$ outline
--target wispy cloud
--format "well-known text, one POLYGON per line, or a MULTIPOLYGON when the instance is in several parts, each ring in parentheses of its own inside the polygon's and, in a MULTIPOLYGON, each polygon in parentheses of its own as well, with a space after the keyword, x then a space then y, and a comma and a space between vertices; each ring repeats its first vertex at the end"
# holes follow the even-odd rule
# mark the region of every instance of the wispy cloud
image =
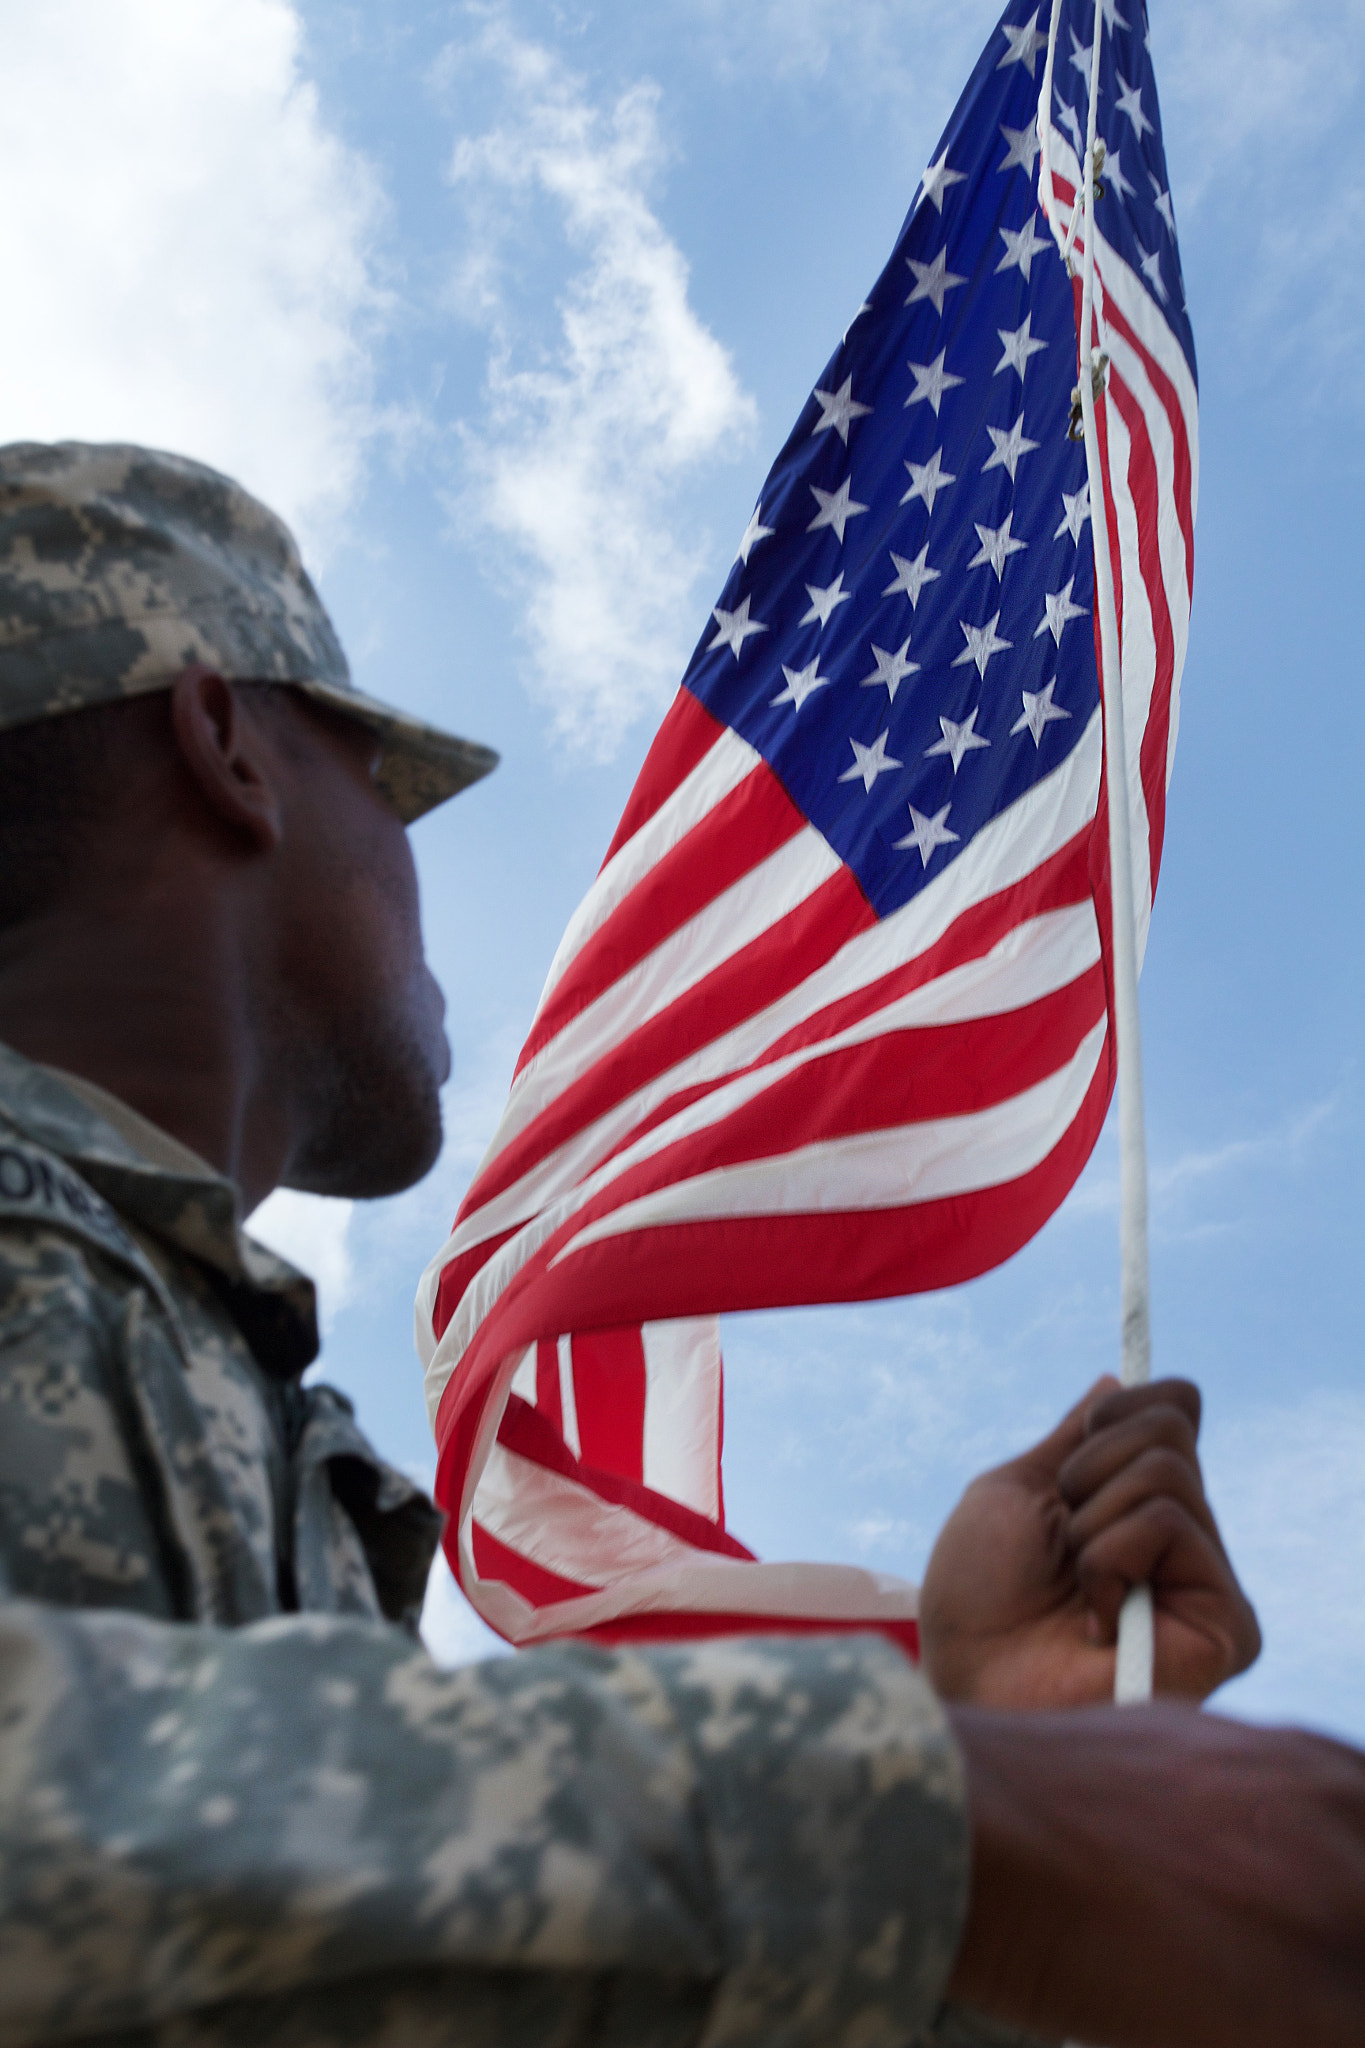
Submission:
POLYGON ((370 341, 384 306, 372 259, 383 206, 369 165, 329 128, 307 75, 300 15, 286 0, 108 0, 53 0, 41 7, 0 4, 0 190, 0 265, 6 280, 6 315, 0 333, 0 438, 121 438, 174 448, 228 469, 298 525, 314 554, 334 536, 362 482, 366 442, 375 427, 370 341))
POLYGON ((696 625, 694 583, 708 559, 706 535, 688 528, 681 490, 700 464, 724 458, 748 433, 755 414, 725 351, 691 307, 687 264, 653 209, 648 194, 664 159, 655 86, 641 83, 603 106, 552 51, 517 36, 498 11, 479 14, 469 42, 448 50, 440 71, 446 86, 490 76, 502 103, 499 118, 479 135, 463 135, 451 153, 450 176, 464 207, 468 238, 452 300, 488 328, 491 351, 480 413, 462 426, 463 474, 455 510, 464 529, 496 542, 498 567, 519 598, 533 686, 566 740, 605 757, 637 714, 660 709, 682 668, 696 625), (575 267, 557 302, 555 332, 537 337, 531 293, 518 287, 517 246, 547 202, 575 267))
POLYGON ((268 1197, 250 1219, 249 1233, 308 1274, 317 1287, 320 1325, 325 1335, 339 1312, 354 1297, 355 1271, 350 1232, 356 1204, 349 1200, 318 1196, 281 1188, 268 1197))
POLYGON ((1224 1695, 1226 1705, 1263 1717, 1306 1716, 1323 1725, 1359 1730, 1365 1655, 1365 1391, 1326 1388, 1222 1422, 1213 1418, 1202 1450, 1210 1487, 1230 1551, 1260 1614, 1266 1647, 1260 1665, 1224 1695))
MULTIPOLYGON (((1229 1177, 1291 1170, 1302 1164, 1316 1141, 1335 1126, 1346 1112, 1346 1088, 1344 1083, 1328 1095, 1294 1109, 1264 1129, 1209 1145, 1193 1146, 1171 1155, 1151 1154, 1148 1178, 1153 1234, 1172 1233, 1186 1238, 1193 1229, 1209 1228, 1209 1219, 1191 1217, 1188 1202, 1198 1190, 1228 1181, 1229 1177)), ((1094 1158, 1068 1199, 1063 1214, 1073 1219, 1118 1212, 1120 1199, 1115 1118, 1111 1116, 1094 1158)))
POLYGON ((909 122, 936 114, 945 118, 1001 12, 996 0, 965 0, 949 11, 936 0, 861 0, 852 8, 843 0, 753 0, 740 10, 722 0, 674 0, 674 13, 708 38, 716 68, 751 91, 772 82, 806 84, 878 101, 893 96, 909 122))

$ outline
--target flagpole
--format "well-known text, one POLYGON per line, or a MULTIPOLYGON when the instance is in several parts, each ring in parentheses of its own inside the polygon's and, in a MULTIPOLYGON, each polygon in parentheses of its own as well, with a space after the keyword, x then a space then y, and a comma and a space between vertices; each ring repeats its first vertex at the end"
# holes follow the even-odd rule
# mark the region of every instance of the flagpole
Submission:
MULTIPOLYGON (((1088 474, 1100 639, 1111 880, 1113 1013, 1117 1057, 1120 1148, 1121 1380, 1127 1386, 1147 1381, 1151 1368, 1146 1150, 1127 751, 1119 641, 1106 498, 1096 422, 1097 386, 1101 388, 1105 360, 1095 343, 1094 290, 1097 110, 1104 13, 1103 0, 1095 0, 1085 161, 1082 167, 1085 246, 1084 252, 1079 383, 1088 474)), ((1150 1586, 1131 1589, 1119 1615, 1114 1698, 1123 1704, 1150 1699, 1153 1685, 1154 1629, 1150 1586)), ((1046 78, 1050 82, 1061 1, 1054 0, 1046 78)), ((1050 93, 1045 115, 1051 128, 1050 93)))

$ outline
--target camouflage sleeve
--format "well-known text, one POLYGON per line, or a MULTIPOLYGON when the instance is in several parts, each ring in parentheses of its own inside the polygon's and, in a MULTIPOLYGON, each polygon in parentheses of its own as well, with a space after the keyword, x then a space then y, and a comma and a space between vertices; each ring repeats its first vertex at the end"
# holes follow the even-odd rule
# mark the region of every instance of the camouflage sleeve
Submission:
POLYGON ((0 1590, 12 1596, 73 1605, 120 1606, 168 1620, 177 1611, 169 1590, 173 1564, 169 1539, 156 1514, 156 1492, 114 1361, 127 1348, 130 1288, 105 1262, 97 1245, 60 1231, 3 1221, 0 1225, 0 1590))
POLYGON ((330 2048, 333 2043, 555 2048, 555 2044, 893 2048, 932 2025, 955 1952, 966 1900, 967 1838, 960 1763, 933 1695, 895 1649, 874 1638, 757 1639, 620 1654, 560 1645, 451 1672, 437 1669, 400 1629, 347 1617, 286 1617, 232 1631, 12 1603, 0 1610, 0 2041, 28 2044, 87 2037, 179 2048, 330 2048))

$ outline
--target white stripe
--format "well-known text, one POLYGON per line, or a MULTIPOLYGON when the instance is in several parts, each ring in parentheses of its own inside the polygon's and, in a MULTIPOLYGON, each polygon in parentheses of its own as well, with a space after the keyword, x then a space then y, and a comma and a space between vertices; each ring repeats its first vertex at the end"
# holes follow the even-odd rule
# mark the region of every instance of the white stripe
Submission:
POLYGON ((593 1242, 662 1224, 754 1216, 832 1213, 900 1208, 1005 1184, 1028 1172, 1046 1157, 1078 1113, 1099 1062, 1107 1032, 1107 1019, 1099 1020, 1064 1067, 1024 1092, 986 1111, 891 1128, 815 1144, 759 1160, 723 1167, 674 1184, 625 1205, 586 1227, 554 1257, 555 1266, 593 1242))
MULTIPOLYGON (((1096 711, 1077 746, 1062 764, 976 834, 964 853, 937 880, 893 914, 855 936, 836 955, 785 996, 668 1070, 541 1159, 516 1181, 467 1217, 436 1258, 443 1263, 466 1248, 525 1220, 572 1185, 660 1103, 679 1090, 714 1081, 761 1058, 768 1047, 820 1009, 875 982, 930 949, 968 908, 1025 878, 1075 836, 1094 815, 1098 794, 1101 728, 1096 711)), ((1021 1006, 1009 979, 997 996, 974 997, 973 1016, 1021 1006)), ((510 1134, 506 1112, 488 1157, 496 1158, 510 1134)), ((996 949, 993 954, 1009 977, 1014 957, 996 949)), ((561 1087, 575 1077, 567 1070, 558 1076, 561 1087)))
POLYGON ((1176 502, 1174 433, 1165 406, 1160 402, 1138 353, 1111 329, 1109 345, 1113 356, 1115 370, 1133 393, 1142 412, 1154 458, 1157 483, 1156 528, 1162 583, 1170 618, 1174 654, 1165 771, 1166 784, 1169 788, 1179 721, 1180 686, 1188 640, 1192 566, 1187 562, 1186 547, 1176 502))
POLYGON ((830 1038, 801 1048, 750 1073, 738 1075, 615 1154, 603 1167, 572 1180, 555 1200, 548 1199, 471 1279, 439 1343, 427 1351, 427 1399, 433 1418, 445 1384, 478 1326, 517 1271, 568 1218, 622 1174, 669 1145, 719 1122, 801 1066, 894 1029, 1001 1013, 993 986, 1001 978, 999 961, 1007 962, 1011 1001, 1021 989, 1031 1001, 1072 980, 1099 956, 1092 907, 1087 903, 1013 926, 985 959, 968 961, 830 1038))
MULTIPOLYGON (((1198 421, 1198 396, 1193 374, 1177 335, 1144 282, 1102 233, 1096 236, 1097 301, 1102 315, 1104 294, 1109 292, 1143 347, 1169 379, 1184 418, 1191 460, 1191 527, 1197 512, 1199 472, 1198 421)), ((1051 124, 1049 146, 1054 173, 1078 190, 1080 171, 1074 148, 1064 133, 1051 124)), ((1060 249, 1071 210, 1059 201, 1055 217, 1049 193, 1044 192, 1039 178, 1039 200, 1060 249)), ((1075 264, 1078 273, 1084 252, 1084 232, 1079 231, 1075 248, 1075 264)))
POLYGON ((536 1347, 533 1343, 525 1351, 511 1381, 510 1391, 535 1407, 537 1396, 536 1347))
POLYGON ((572 1357, 572 1334, 560 1334, 557 1341, 557 1355, 562 1422, 561 1429, 564 1442, 575 1456, 582 1455, 576 1405, 576 1393, 572 1357))
POLYGON ((1122 613, 1120 658, 1130 838, 1134 888, 1134 921, 1139 969, 1143 957, 1151 910, 1150 843, 1149 817, 1141 781, 1141 748, 1155 683, 1156 653, 1150 601, 1140 566, 1137 512, 1129 480, 1132 439, 1116 403, 1106 405, 1105 416, 1109 447, 1108 474, 1118 529, 1118 561, 1113 565, 1122 613))
MULTIPOLYGON (((505 1143, 559 1097, 565 1086, 752 942, 839 872, 840 860, 816 828, 808 825, 657 945, 558 1032, 514 1080, 496 1142, 505 1143)), ((460 1249, 472 1240, 458 1231, 452 1241, 460 1249)))
POLYGON ((863 1624, 870 1628, 914 1620, 918 1612, 918 1590, 911 1582, 849 1566, 805 1563, 767 1563, 728 1559, 721 1555, 689 1551, 684 1562, 647 1572, 603 1591, 537 1608, 500 1581, 479 1579, 467 1544, 462 1541, 461 1552, 466 1583, 477 1590, 477 1607, 485 1619, 515 1644, 524 1645, 549 1637, 578 1633, 630 1615, 688 1612, 751 1615, 758 1621, 827 1619, 836 1625, 863 1624))
POLYGON ((1190 519, 1192 528, 1197 514, 1199 470, 1198 397, 1193 375, 1177 336, 1142 279, 1111 244, 1099 234, 1096 245, 1097 276, 1101 287, 1100 308, 1103 320, 1103 299, 1111 297, 1146 351, 1171 382, 1184 421, 1191 462, 1190 519))
POLYGON ((571 919, 552 962, 537 1009, 537 1016, 575 955, 651 868, 655 866, 725 797, 759 766, 761 755, 735 732, 727 728, 674 792, 603 868, 571 919))
POLYGON ((720 1516, 719 1469, 722 1370, 719 1322, 713 1317, 644 1324, 642 1333, 646 1378, 643 1466, 644 1483, 715 1521, 720 1516))
POLYGON ((642 1572, 678 1564, 697 1555, 693 1546, 626 1507, 605 1501, 578 1481, 549 1470, 496 1442, 480 1477, 471 1512, 497 1539, 549 1571, 598 1587, 642 1572))

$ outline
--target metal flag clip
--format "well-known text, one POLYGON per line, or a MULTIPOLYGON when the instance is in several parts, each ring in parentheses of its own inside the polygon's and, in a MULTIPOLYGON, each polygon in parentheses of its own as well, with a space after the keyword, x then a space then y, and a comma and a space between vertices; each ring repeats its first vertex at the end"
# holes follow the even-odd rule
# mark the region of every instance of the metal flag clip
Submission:
MULTIPOLYGON (((1084 417, 1081 387, 1078 381, 1072 392, 1070 416, 1067 430, 1069 440, 1084 441, 1084 417)), ((1106 353, 1095 347, 1091 352, 1091 381, 1093 398, 1098 401, 1104 387, 1105 376, 1110 360, 1106 353)))

